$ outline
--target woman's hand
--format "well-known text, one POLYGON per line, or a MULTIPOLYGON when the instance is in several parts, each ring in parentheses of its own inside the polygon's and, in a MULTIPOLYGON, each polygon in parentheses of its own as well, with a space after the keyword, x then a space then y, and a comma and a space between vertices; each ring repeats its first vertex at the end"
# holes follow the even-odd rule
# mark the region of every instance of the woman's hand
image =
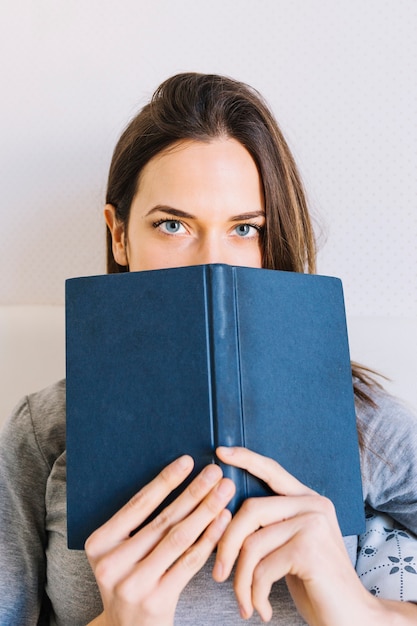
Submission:
POLYGON ((168 626, 173 624, 175 611, 180 593, 195 573, 200 570, 215 547, 230 521, 230 513, 225 508, 234 494, 235 488, 232 481, 222 477, 221 469, 216 465, 209 465, 198 475, 178 498, 168 506, 152 521, 132 536, 132 533, 191 472, 193 465, 192 457, 183 456, 169 465, 150 483, 146 486, 106 523, 91 535, 86 542, 86 553, 95 575, 103 601, 104 612, 92 623, 108 626, 168 626))
POLYGON ((281 495, 246 500, 229 525, 218 546, 213 575, 218 582, 226 580, 237 560, 234 586, 242 617, 249 618, 255 608, 264 621, 269 621, 273 613, 268 597, 273 583, 285 576, 289 590, 300 613, 309 625, 316 626, 340 626, 356 624, 389 623, 373 621, 380 608, 378 601, 365 590, 358 579, 349 559, 339 528, 333 505, 329 500, 319 495, 301 483, 274 461, 243 448, 221 448, 216 451, 219 459, 225 463, 242 468, 261 479, 276 493, 281 495))

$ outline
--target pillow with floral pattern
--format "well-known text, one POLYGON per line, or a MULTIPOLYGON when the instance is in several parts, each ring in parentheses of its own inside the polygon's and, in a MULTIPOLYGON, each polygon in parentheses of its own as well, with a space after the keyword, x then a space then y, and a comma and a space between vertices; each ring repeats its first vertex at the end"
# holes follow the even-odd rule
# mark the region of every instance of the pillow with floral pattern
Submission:
POLYGON ((366 530, 359 538, 356 571, 364 586, 375 596, 386 599, 417 602, 417 536, 406 529, 387 515, 366 508, 366 530))

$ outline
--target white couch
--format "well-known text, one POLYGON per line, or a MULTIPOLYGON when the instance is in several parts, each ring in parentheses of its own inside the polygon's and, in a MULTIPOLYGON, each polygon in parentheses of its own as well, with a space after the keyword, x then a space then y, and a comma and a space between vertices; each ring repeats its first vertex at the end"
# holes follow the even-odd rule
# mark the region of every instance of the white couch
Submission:
MULTIPOLYGON (((0 426, 23 394, 35 391, 65 376, 65 315, 63 306, 0 306, 0 378, 1 382, 0 405, 0 426)), ((355 317, 348 320, 351 354, 353 359, 376 369, 390 378, 387 387, 416 408, 417 404, 417 318, 371 317, 355 317)))

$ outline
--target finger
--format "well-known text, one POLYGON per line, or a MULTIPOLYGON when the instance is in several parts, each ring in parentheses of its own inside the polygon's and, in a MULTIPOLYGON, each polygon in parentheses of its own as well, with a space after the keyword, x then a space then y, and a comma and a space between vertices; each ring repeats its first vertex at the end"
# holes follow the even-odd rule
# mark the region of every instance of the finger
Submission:
POLYGON ((219 459, 223 462, 246 470, 253 475, 259 478, 269 485, 273 492, 282 495, 302 495, 316 493, 299 481, 274 460, 242 447, 227 447, 221 446, 216 449, 216 453, 219 459))
POLYGON ((251 593, 251 605, 258 613, 264 622, 269 622, 272 617, 272 607, 269 598, 273 583, 279 580, 285 576, 290 568, 290 558, 294 547, 288 544, 284 544, 283 548, 272 552, 262 561, 256 566, 253 577, 251 593))
POLYGON ((215 548, 218 542, 231 520, 231 513, 225 508, 211 523, 203 534, 177 561, 165 575, 161 584, 168 590, 175 584, 178 594, 186 585, 191 579, 203 566, 215 548))
POLYGON ((263 498, 254 498, 246 500, 236 514, 227 530, 219 543, 213 573, 214 579, 220 582, 224 580, 229 576, 233 566, 246 539, 256 532, 259 528, 311 513, 328 518, 336 530, 340 534, 334 507, 330 500, 311 492, 313 495, 290 497, 292 496, 271 496, 263 498))
POLYGON ((246 539, 240 551, 233 583, 235 593, 242 615, 247 619, 253 614, 252 588, 255 570, 258 565, 271 551, 277 549, 290 538, 289 529, 281 529, 278 524, 261 529, 254 533, 246 539))
MULTIPOLYGON (((213 464, 206 467, 200 473, 177 499, 168 506, 153 520, 138 532, 112 547, 110 547, 106 553, 101 555, 101 561, 96 575, 102 582, 102 586, 110 587, 122 577, 126 576, 135 564, 142 561, 160 541, 167 531, 192 511, 204 498, 222 477, 222 472, 219 466, 213 464)), ((94 565, 94 559, 90 556, 90 560, 94 565)), ((161 572, 157 572, 158 578, 161 572)))
POLYGON ((299 581, 318 581, 320 575, 325 586, 345 567, 349 560, 339 529, 335 534, 332 521, 323 510, 305 513, 261 529, 246 539, 239 555, 234 580, 234 589, 239 604, 247 614, 256 609, 265 622, 271 618, 271 606, 268 598, 273 583, 285 576, 291 575, 299 581), (323 554, 322 546, 325 541, 329 549, 323 554), (327 557, 327 553, 331 554, 331 561, 327 557))
MULTIPOLYGON (((157 615, 161 608, 161 597, 165 607, 170 606, 174 612, 180 594, 191 579, 201 568, 206 562, 231 519, 231 513, 225 508, 209 525, 200 537, 162 576, 158 582, 157 586, 153 585, 149 586, 149 578, 146 577, 140 587, 141 592, 145 591, 147 611, 152 615, 157 615)), ((125 594, 137 594, 138 589, 137 580, 128 580, 123 585, 125 594)))
POLYGON ((121 571, 130 569, 134 563, 142 561, 159 543, 169 530, 190 514, 222 478, 222 472, 219 466, 212 464, 203 469, 200 473, 176 500, 169 505, 147 525, 127 540, 119 544, 105 556, 108 562, 107 567, 113 574, 115 581, 119 576, 121 571))
POLYGON ((272 608, 269 601, 269 596, 273 583, 284 577, 288 572, 291 565, 288 558, 281 558, 282 547, 293 540, 299 530, 299 519, 294 519, 259 530, 248 538, 242 547, 237 564, 233 584, 236 597, 242 617, 247 619, 252 616, 254 609, 258 612, 263 621, 269 621, 272 616, 272 608))
MULTIPOLYGON (((338 578, 339 571, 326 572, 321 585, 315 579, 317 575, 317 562, 314 566, 315 575, 310 575, 312 569, 302 561, 307 558, 303 549, 306 544, 303 531, 299 530, 291 535, 291 539, 283 543, 281 547, 270 552, 256 567, 253 573, 251 592, 251 605, 258 613, 264 621, 269 621, 272 616, 272 609, 269 599, 272 586, 276 581, 286 577, 289 590, 297 594, 293 597, 295 601, 302 587, 311 588, 306 594, 307 598, 313 599, 313 604, 317 602, 320 604, 323 598, 329 600, 329 584, 333 585, 338 578)), ((346 595, 346 588, 343 584, 344 591, 346 595)), ((340 597, 338 602, 340 611, 340 597)), ((301 610, 301 605, 297 608, 301 610)), ((304 619, 308 619, 305 614, 304 619)), ((328 623, 337 623, 332 621, 328 623)))
POLYGON ((172 491, 182 483, 192 470, 194 462, 191 456, 184 455, 165 467, 156 478, 146 485, 121 508, 114 516, 98 529, 87 539, 85 547, 89 558, 93 561, 103 554, 108 552, 130 536, 131 532, 137 528, 163 501, 172 491))
MULTIPOLYGON (((230 522, 230 513, 221 514, 227 504, 233 496, 235 489, 234 483, 226 477, 217 484, 193 513, 174 527, 170 531, 147 557, 130 568, 127 576, 122 577, 123 582, 117 586, 123 587, 123 597, 134 597, 138 589, 147 594, 162 582, 167 572, 171 570, 179 559, 185 558, 184 564, 191 568, 190 564, 195 559, 195 568, 199 562, 205 563, 204 558, 208 548, 217 542, 223 531, 225 520, 230 522), (201 552, 201 545, 198 540, 218 516, 220 526, 215 524, 211 531, 205 537, 203 545, 206 549, 201 552), (191 548, 193 544, 200 546, 195 553, 191 548)), ((178 592, 182 590, 181 583, 179 580, 175 588, 178 592)))
POLYGON ((200 473, 175 500, 169 505, 153 520, 143 529, 142 533, 144 538, 148 535, 155 537, 157 542, 165 535, 167 531, 190 514, 203 500, 221 479, 223 475, 221 468, 218 465, 210 464, 203 469, 200 473))
POLYGON ((153 569, 160 571, 165 571, 192 545, 193 545, 202 533, 227 505, 235 493, 235 485, 229 478, 223 478, 210 492, 193 512, 189 516, 169 530, 161 542, 155 548, 144 561, 153 569))
POLYGON ((280 549, 293 539, 305 522, 300 518, 295 518, 284 522, 261 529, 246 539, 240 552, 233 581, 235 594, 243 616, 247 618, 251 616, 255 608, 264 621, 269 621, 271 614, 271 607, 268 599, 272 584, 288 573, 286 561, 279 559, 280 549), (254 590, 256 586, 256 595, 254 598, 254 590), (275 558, 270 558, 273 553, 275 558))

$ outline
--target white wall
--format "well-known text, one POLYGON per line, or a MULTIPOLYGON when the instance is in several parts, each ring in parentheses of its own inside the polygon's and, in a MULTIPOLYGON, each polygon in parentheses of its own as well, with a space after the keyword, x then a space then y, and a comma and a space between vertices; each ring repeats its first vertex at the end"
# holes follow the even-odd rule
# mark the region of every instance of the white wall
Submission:
MULTIPOLYGON (((62 304, 65 277, 104 272, 104 231, 101 216, 107 170, 115 140, 132 114, 146 101, 159 82, 174 72, 191 70, 229 74, 258 88, 270 102, 296 155, 309 190, 312 208, 321 225, 319 272, 340 276, 344 282, 348 316, 405 318, 417 324, 417 1, 411 0, 215 0, 205 3, 188 0, 2 0, 0 11, 1 96, 0 101, 0 162, 1 190, 0 305, 62 304)), ((403 333, 404 357, 416 380, 417 367, 415 335, 408 343, 403 333)))

